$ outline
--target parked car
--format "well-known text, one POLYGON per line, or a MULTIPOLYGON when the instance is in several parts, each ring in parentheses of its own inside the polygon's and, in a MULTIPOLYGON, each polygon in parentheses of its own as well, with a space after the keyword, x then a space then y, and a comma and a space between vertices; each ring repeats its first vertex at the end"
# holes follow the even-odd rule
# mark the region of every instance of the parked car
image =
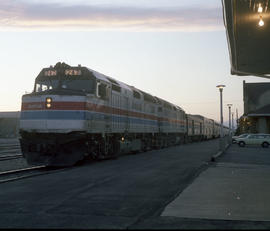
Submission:
POLYGON ((244 138, 249 135, 251 134, 249 133, 246 133, 242 134, 238 136, 232 136, 232 143, 237 143, 236 139, 240 138, 244 138))
POLYGON ((236 139, 236 143, 237 142, 239 146, 244 147, 246 145, 261 145, 263 147, 268 147, 270 144, 270 134, 250 134, 245 137, 240 138, 240 137, 236 139))

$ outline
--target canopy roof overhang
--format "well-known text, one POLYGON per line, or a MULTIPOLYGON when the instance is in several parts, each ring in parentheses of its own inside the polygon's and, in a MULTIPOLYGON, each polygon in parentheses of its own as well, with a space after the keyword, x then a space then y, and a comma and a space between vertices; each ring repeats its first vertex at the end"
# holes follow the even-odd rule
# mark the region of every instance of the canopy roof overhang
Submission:
POLYGON ((251 75, 270 78, 270 8, 270 0, 222 0, 223 6, 224 22, 227 34, 227 37, 230 55, 231 67, 231 74, 240 76, 251 75), (258 25, 261 19, 265 25, 262 26, 258 25))

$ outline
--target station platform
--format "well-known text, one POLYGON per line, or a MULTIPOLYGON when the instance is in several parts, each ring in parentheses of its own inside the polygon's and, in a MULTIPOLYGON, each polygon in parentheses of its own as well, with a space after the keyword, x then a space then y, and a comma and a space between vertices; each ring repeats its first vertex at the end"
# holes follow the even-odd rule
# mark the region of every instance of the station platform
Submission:
POLYGON ((218 162, 200 174, 201 175, 173 201, 166 207, 161 216, 170 216, 186 218, 220 219, 227 220, 269 221, 270 221, 270 153, 269 149, 264 149, 260 147, 241 148, 236 145, 232 145, 218 161, 218 162))
POLYGON ((233 144, 208 168, 204 171, 186 188, 172 201, 164 209, 159 218, 146 221, 140 226, 153 229, 159 228, 166 229, 257 229, 270 229, 270 152, 269 148, 255 147, 246 147, 242 148, 235 144, 233 144))
POLYGON ((215 165, 217 166, 211 167, 201 174, 183 193, 167 206, 161 216, 170 216, 186 218, 214 219, 231 220, 265 221, 270 221, 270 166, 265 165, 247 164, 219 163, 215 165))

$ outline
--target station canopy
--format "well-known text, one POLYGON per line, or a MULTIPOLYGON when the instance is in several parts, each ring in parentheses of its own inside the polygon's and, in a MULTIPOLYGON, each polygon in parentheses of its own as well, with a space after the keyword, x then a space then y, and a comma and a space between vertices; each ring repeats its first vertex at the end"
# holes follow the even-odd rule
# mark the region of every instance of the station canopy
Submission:
POLYGON ((269 0, 222 0, 223 6, 224 23, 226 28, 228 44, 229 48, 231 65, 231 74, 242 76, 250 75, 270 78, 270 4, 269 0))

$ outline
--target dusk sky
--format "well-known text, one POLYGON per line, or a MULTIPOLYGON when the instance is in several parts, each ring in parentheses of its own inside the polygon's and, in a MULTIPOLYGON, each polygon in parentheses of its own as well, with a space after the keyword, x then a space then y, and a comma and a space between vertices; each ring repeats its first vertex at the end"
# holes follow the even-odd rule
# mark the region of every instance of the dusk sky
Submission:
POLYGON ((223 21, 221 0, 45 0, 0 0, 0 60, 1 64, 0 73, 0 111, 20 111, 21 97, 24 93, 33 91, 34 80, 42 68, 54 65, 59 61, 72 65, 80 64, 102 73, 180 106, 189 114, 199 114, 219 121, 219 93, 216 85, 225 83, 224 95, 224 121, 228 120, 228 112, 227 103, 233 103, 233 112, 237 108, 240 117, 243 112, 243 80, 250 82, 268 82, 267 78, 230 76, 230 61, 225 29, 223 21))

